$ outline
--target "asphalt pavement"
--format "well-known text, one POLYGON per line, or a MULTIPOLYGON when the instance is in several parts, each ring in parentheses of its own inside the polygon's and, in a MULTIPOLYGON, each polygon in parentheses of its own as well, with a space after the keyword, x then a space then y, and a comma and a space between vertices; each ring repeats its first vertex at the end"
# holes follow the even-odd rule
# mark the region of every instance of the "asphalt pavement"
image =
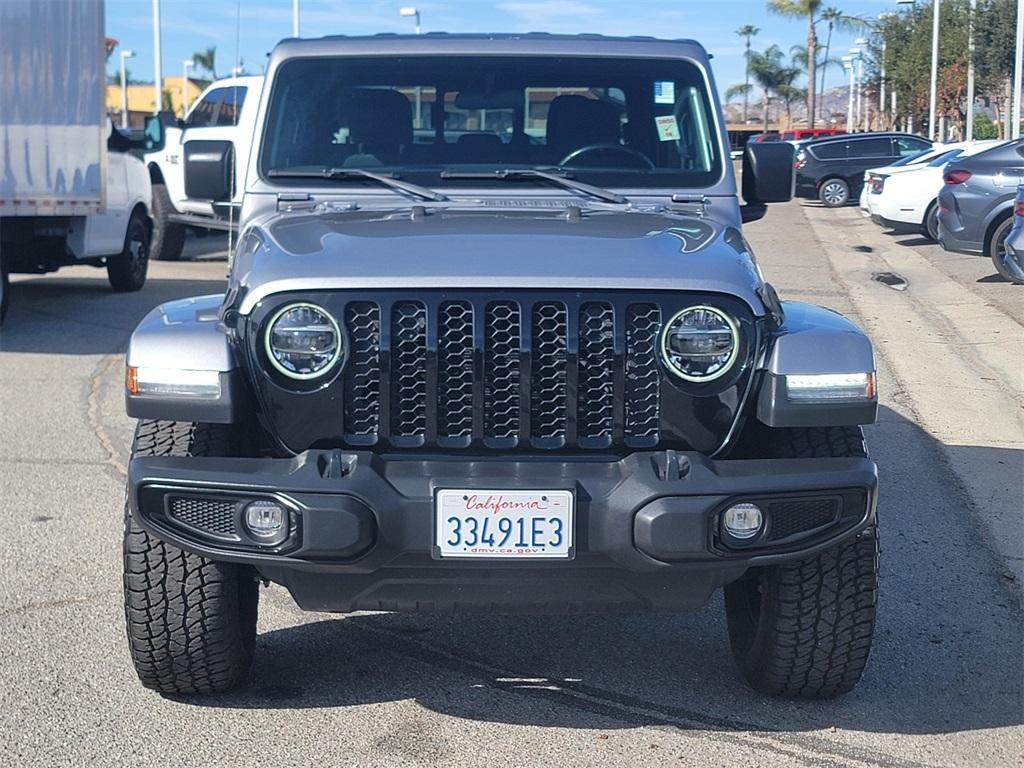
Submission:
POLYGON ((833 210, 797 202, 771 208, 766 219, 745 228, 765 273, 785 298, 821 303, 848 314, 870 332, 878 349, 882 407, 880 422, 867 430, 869 447, 881 470, 882 569, 879 620, 868 672, 854 693, 830 703, 789 702, 753 694, 739 679, 731 662, 720 596, 696 614, 672 616, 504 617, 363 614, 340 616, 300 613, 280 586, 262 590, 256 667, 248 688, 213 697, 162 697, 140 687, 130 667, 123 627, 120 555, 124 473, 132 427, 122 405, 123 351, 132 328, 151 307, 165 300, 223 290, 224 238, 190 241, 187 261, 153 264, 149 283, 139 295, 111 294, 102 271, 75 267, 51 276, 16 276, 8 322, 0 332, 0 511, 5 527, 0 562, 0 766, 105 765, 558 766, 1001 766, 1024 765, 1024 623, 1021 610, 1024 477, 1023 289, 996 281, 987 259, 948 254, 916 237, 889 235, 851 209, 833 210), (899 291, 871 278, 886 271, 906 280, 899 291))

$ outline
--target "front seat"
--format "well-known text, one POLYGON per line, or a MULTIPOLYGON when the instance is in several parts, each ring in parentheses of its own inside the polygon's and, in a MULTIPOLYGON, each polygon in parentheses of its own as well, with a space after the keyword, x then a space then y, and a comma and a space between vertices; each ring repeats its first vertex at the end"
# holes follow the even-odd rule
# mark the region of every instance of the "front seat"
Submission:
POLYGON ((546 140, 552 160, 556 163, 573 151, 592 144, 620 144, 621 133, 619 116, 615 107, 607 102, 572 94, 557 96, 549 105, 546 140))
POLYGON ((354 90, 348 98, 347 111, 349 118, 349 142, 357 146, 357 153, 346 160, 345 165, 349 167, 379 164, 387 165, 400 163, 403 149, 413 144, 412 107, 408 98, 398 90, 365 88, 354 90))

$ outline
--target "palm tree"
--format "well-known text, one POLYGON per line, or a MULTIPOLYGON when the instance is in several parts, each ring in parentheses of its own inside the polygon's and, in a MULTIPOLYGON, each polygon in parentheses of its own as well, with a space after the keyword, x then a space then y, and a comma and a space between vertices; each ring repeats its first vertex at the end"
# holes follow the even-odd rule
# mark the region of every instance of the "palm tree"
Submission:
MULTIPOLYGON (((814 128, 817 102, 815 89, 818 39, 815 25, 824 19, 822 8, 823 0, 768 0, 767 5, 770 12, 783 16, 793 18, 806 19, 808 27, 807 38, 807 106, 809 127, 814 128)), ((830 14, 830 27, 843 28, 858 27, 864 24, 863 20, 838 13, 838 16, 830 14)))
POLYGON ((751 48, 751 38, 759 33, 760 29, 755 26, 747 24, 736 31, 736 34, 745 38, 745 56, 748 62, 745 74, 745 89, 743 92, 744 97, 743 118, 743 123, 746 124, 748 117, 748 107, 750 87, 750 78, 749 59, 751 48))
MULTIPOLYGON (((823 122, 825 119, 823 101, 825 74, 830 67, 842 67, 842 61, 838 58, 828 56, 829 45, 825 49, 825 55, 819 57, 814 67, 821 70, 821 87, 818 91, 818 116, 823 122)), ((790 47, 790 58, 794 66, 806 71, 808 59, 806 46, 795 45, 790 47)), ((804 97, 806 101, 806 89, 803 89, 804 97)))
POLYGON ((201 67, 211 75, 212 80, 218 80, 215 67, 216 46, 212 46, 203 51, 197 52, 193 54, 192 58, 196 65, 201 67))
POLYGON ((769 106, 772 98, 779 95, 779 88, 790 85, 799 73, 797 69, 784 66, 784 55, 777 45, 771 45, 763 52, 751 51, 747 57, 749 71, 755 81, 762 90, 764 111, 763 121, 764 125, 764 131, 768 132, 769 114, 769 106))

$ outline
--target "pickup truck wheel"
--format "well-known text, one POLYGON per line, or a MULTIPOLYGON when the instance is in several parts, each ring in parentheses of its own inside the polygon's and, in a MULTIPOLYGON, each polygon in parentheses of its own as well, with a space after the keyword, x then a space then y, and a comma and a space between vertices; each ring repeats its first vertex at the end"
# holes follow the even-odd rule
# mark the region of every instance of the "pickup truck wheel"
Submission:
POLYGON ((818 193, 819 199, 825 207, 832 208, 844 206, 849 201, 850 193, 849 185, 842 179, 835 178, 829 179, 822 183, 818 193))
POLYGON ((175 261, 180 259, 184 246, 186 231, 186 225, 171 222, 168 217, 177 213, 167 192, 165 184, 156 181, 152 185, 152 199, 154 224, 151 248, 151 256, 154 260, 175 261))
MULTIPOLYGON (((873 634, 878 590, 878 527, 872 525, 856 537, 808 559, 750 570, 743 578, 725 587, 727 622, 733 654, 742 675, 754 689, 769 694, 808 699, 831 698, 850 691, 860 679, 867 661, 873 634)), ((861 431, 858 427, 836 428, 774 429, 765 457, 866 457, 861 431)))
MULTIPOLYGON (((142 685, 165 694, 209 693, 232 689, 244 681, 252 665, 255 643, 259 585, 251 568, 214 561, 179 549, 152 537, 140 527, 126 504, 124 539, 124 590, 127 631, 132 661, 142 685)), ((230 429, 224 425, 142 420, 137 427, 131 456, 224 456, 229 454, 230 429)))
POLYGON ((151 236, 147 225, 142 216, 135 214, 130 219, 126 233, 124 247, 121 253, 107 258, 107 269, 109 282, 114 290, 120 292, 132 292, 140 290, 145 284, 147 274, 151 236))

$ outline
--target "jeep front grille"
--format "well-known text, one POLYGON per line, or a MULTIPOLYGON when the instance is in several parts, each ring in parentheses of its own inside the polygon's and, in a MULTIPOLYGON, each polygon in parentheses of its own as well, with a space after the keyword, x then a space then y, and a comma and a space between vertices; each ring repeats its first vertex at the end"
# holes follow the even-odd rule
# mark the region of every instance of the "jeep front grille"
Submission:
POLYGON ((655 352, 662 314, 657 303, 618 303, 597 300, 557 301, 442 297, 434 301, 398 298, 390 302, 354 301, 347 304, 343 315, 349 346, 344 372, 344 441, 355 446, 385 442, 401 448, 433 444, 449 448, 468 447, 476 441, 490 448, 610 447, 616 439, 632 446, 655 446, 659 437, 661 375, 655 352))

